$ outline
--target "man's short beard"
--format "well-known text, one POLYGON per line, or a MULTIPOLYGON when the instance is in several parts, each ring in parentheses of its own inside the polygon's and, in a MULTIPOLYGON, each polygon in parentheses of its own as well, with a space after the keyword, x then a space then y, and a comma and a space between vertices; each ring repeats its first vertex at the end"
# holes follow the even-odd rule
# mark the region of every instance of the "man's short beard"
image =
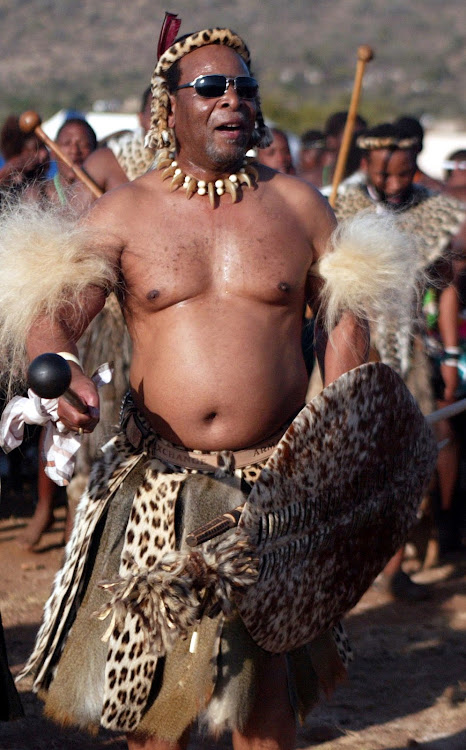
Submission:
POLYGON ((234 145, 228 153, 221 151, 212 143, 208 143, 206 146, 206 154, 214 165, 219 169, 225 171, 232 170, 232 168, 241 163, 247 150, 247 146, 238 143, 234 145))
POLYGON ((399 202, 393 202, 393 196, 387 196, 383 191, 381 201, 386 204, 390 206, 394 206, 400 209, 408 207, 412 203, 413 197, 413 191, 411 186, 399 196, 400 198, 399 202))

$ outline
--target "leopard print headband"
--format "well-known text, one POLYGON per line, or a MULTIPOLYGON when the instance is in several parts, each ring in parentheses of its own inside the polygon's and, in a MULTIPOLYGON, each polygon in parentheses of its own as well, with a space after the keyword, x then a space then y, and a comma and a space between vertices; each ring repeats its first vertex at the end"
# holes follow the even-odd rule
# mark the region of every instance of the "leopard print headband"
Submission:
MULTIPOLYGON (((153 99, 151 107, 151 122, 149 130, 146 136, 146 147, 156 150, 166 149, 175 152, 175 136, 173 131, 168 125, 168 119, 170 111, 170 104, 168 87, 164 74, 173 64, 197 48, 209 45, 222 45, 230 47, 235 50, 249 67, 250 63, 250 56, 249 49, 241 38, 231 30, 222 28, 215 28, 199 31, 184 38, 170 46, 159 59, 154 71, 151 81, 153 99)), ((260 106, 260 101, 257 96, 257 111, 255 128, 253 134, 251 147, 265 148, 271 144, 273 139, 271 132, 265 124, 260 106)))
POLYGON ((415 137, 401 139, 391 136, 378 137, 374 136, 363 136, 358 136, 356 143, 358 147, 362 150, 368 151, 384 149, 398 149, 407 150, 420 145, 419 138, 415 137))

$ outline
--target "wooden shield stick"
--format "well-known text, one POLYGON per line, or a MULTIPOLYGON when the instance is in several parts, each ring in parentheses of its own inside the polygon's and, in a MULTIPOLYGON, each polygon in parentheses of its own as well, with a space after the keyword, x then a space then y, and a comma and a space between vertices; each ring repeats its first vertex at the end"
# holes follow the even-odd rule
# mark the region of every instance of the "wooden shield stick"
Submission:
POLYGON ((354 128, 361 90, 363 76, 367 62, 373 59, 373 50, 367 45, 363 45, 358 48, 358 57, 352 94, 346 122, 343 135, 342 143, 339 151, 332 184, 332 188, 329 202, 333 209, 335 205, 338 187, 343 178, 354 128))
POLYGON ((71 168, 76 176, 97 198, 101 196, 103 192, 99 186, 78 166, 73 164, 70 159, 66 156, 58 145, 54 141, 50 139, 41 127, 41 119, 37 112, 31 111, 26 111, 19 117, 19 125, 22 131, 27 134, 34 133, 40 138, 55 155, 69 167, 71 168))

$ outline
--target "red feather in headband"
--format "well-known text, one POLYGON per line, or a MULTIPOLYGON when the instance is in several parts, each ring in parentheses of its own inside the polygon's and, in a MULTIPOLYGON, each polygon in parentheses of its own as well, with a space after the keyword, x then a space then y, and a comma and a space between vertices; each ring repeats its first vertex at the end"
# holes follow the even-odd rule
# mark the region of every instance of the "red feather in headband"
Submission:
POLYGON ((176 14, 165 12, 165 15, 160 34, 157 49, 157 59, 159 60, 166 50, 172 45, 176 38, 181 24, 181 20, 176 14))

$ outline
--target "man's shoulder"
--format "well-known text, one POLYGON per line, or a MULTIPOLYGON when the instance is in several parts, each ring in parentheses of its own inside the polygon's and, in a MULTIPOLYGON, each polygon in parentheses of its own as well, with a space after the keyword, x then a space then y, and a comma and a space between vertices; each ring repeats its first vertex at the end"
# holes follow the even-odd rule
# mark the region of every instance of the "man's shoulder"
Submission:
POLYGON ((444 210, 448 213, 459 215, 464 217, 466 210, 465 203, 444 192, 438 190, 434 190, 428 187, 414 183, 413 188, 413 206, 421 206, 425 210, 444 210))
POLYGON ((289 203, 295 205, 302 202, 307 204, 316 206, 326 204, 326 201, 318 189, 308 181, 299 176, 283 174, 263 165, 257 165, 259 172, 259 180, 266 188, 270 188, 277 191, 289 203))
POLYGON ((84 166, 87 170, 87 168, 93 165, 100 164, 111 164, 112 162, 117 163, 116 157, 111 149, 107 146, 103 146, 98 148, 89 155, 84 162, 84 166))
POLYGON ((113 174, 121 171, 117 160, 112 151, 106 146, 97 149, 87 157, 83 165, 84 171, 104 190, 108 189, 108 178, 113 174))
POLYGON ((98 201, 103 202, 110 207, 120 207, 126 204, 138 203, 144 196, 148 195, 154 199, 160 190, 160 180, 159 175, 155 172, 149 172, 131 181, 126 181, 116 185, 107 191, 98 201))
POLYGON ((345 190, 337 194, 337 197, 334 210, 337 217, 340 220, 351 217, 355 214, 363 210, 371 209, 375 210, 375 204, 371 199, 364 184, 357 184, 353 185, 348 185, 345 190))

